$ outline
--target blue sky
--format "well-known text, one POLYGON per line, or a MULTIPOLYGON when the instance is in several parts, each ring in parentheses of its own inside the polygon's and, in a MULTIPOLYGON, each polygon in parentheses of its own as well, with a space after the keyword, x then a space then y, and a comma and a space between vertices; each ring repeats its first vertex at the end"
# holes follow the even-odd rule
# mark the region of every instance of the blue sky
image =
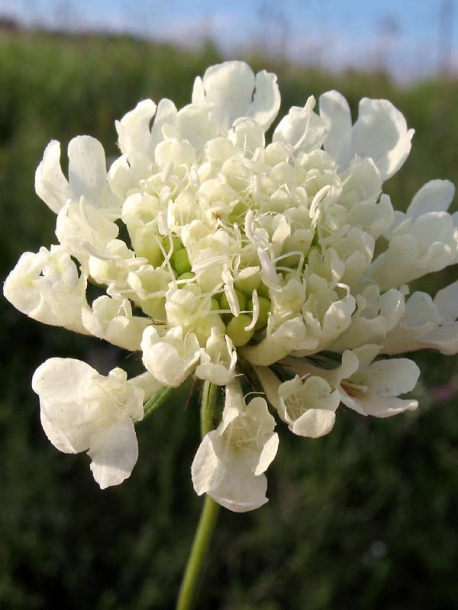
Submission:
POLYGON ((370 67, 378 63, 387 67, 401 79, 424 75, 436 71, 442 58, 447 58, 450 68, 458 73, 458 0, 386 0, 382 2, 366 0, 148 0, 0 0, 0 14, 18 17, 28 24, 38 24, 54 27, 63 26, 69 29, 94 29, 101 28, 119 31, 129 31, 155 38, 170 40, 184 44, 197 44, 205 37, 212 37, 229 57, 236 56, 239 48, 252 44, 263 45, 267 52, 284 54, 291 59, 310 63, 319 62, 336 69, 346 66, 370 67), (445 25, 441 25, 441 13, 445 10, 445 25))

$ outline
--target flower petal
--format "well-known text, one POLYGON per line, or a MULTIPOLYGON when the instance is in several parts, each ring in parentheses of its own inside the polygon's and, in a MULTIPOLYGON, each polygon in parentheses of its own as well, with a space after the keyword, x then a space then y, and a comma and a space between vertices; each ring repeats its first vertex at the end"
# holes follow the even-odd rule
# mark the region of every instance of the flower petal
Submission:
POLYGON ((126 417, 110 427, 103 430, 92 438, 89 452, 88 453, 92 460, 90 468, 96 481, 102 489, 122 483, 125 479, 129 477, 138 459, 138 446, 134 424, 130 418, 126 417))
POLYGON ((279 437, 277 433, 272 433, 272 434, 265 443, 263 447, 260 455, 259 460, 254 471, 254 475, 258 476, 266 471, 276 456, 278 450, 279 444, 279 437))
POLYGON ((44 152, 43 158, 36 171, 35 176, 35 189, 38 196, 47 204, 50 209, 56 213, 61 209, 71 196, 71 191, 70 186, 61 169, 60 160, 61 149, 58 141, 52 140, 47 146, 44 152))
POLYGON ((201 442, 193 460, 191 468, 192 481, 195 490, 198 495, 205 493, 219 485, 224 475, 224 468, 221 468, 221 462, 214 447, 214 443, 218 444, 219 437, 217 432, 213 431, 205 435, 201 442))
POLYGON ((35 372, 32 379, 32 389, 39 395, 43 428, 50 442, 59 450, 68 453, 77 453, 88 449, 93 431, 91 423, 87 421, 87 413, 83 406, 79 406, 81 398, 81 390, 85 385, 97 372, 85 362, 73 359, 51 358, 44 362, 35 372))
POLYGON ((106 186, 106 179, 107 173, 106 166, 105 153, 102 144, 96 139, 89 136, 78 136, 70 141, 68 149, 69 163, 69 181, 73 199, 78 202, 81 196, 85 197, 86 201, 96 206, 96 207, 106 186))
POLYGON ((241 513, 254 510, 265 504, 268 500, 266 496, 267 486, 267 479, 265 475, 253 476, 253 473, 247 473, 243 466, 236 463, 230 466, 231 476, 227 476, 222 479, 220 485, 207 493, 212 497, 222 506, 232 511, 241 513))
POLYGON ((254 119, 266 131, 271 125, 277 115, 280 105, 280 95, 276 75, 263 70, 256 75, 255 84, 255 91, 253 95, 253 99, 249 107, 248 117, 254 119))
POLYGON ((453 183, 447 180, 431 180, 420 188, 413 198, 407 210, 407 216, 415 218, 430 212, 446 212, 454 198, 455 190, 453 183))
POLYGON ((312 438, 318 438, 327 434, 331 431, 334 425, 336 417, 335 412, 324 409, 315 408, 311 408, 301 415, 290 427, 292 432, 300 436, 312 438))
POLYGON ((417 365, 411 360, 404 358, 396 358, 389 360, 383 360, 377 361, 371 364, 368 370, 368 386, 370 391, 372 390, 383 396, 395 396, 409 392, 414 388, 420 375, 420 371, 417 365))
POLYGON ((336 91, 330 91, 321 95, 319 99, 320 115, 323 119, 328 132, 324 144, 324 149, 335 158, 338 163, 342 168, 346 168, 350 164, 351 158, 351 137, 352 125, 350 109, 347 101, 342 94, 336 91))
POLYGON ((414 133, 412 129, 408 130, 404 115, 388 100, 376 100, 363 98, 359 105, 359 115, 352 131, 352 152, 360 156, 372 158, 380 173, 383 180, 389 179, 400 168, 406 159, 411 149, 411 140, 414 133))
POLYGON ((121 120, 116 122, 116 127, 118 134, 119 141, 118 142, 121 152, 129 157, 139 153, 149 155, 152 151, 152 138, 151 134, 150 123, 156 112, 156 106, 152 100, 148 99, 140 101, 135 108, 127 113, 121 120))

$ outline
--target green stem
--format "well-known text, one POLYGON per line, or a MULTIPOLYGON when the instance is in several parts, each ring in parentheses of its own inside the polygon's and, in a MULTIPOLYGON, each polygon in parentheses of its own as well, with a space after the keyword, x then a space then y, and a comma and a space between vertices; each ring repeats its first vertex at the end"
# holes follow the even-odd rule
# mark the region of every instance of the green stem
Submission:
POLYGON ((216 523, 219 510, 219 505, 207 494, 204 504, 199 524, 197 529, 192 548, 188 561, 182 583, 176 608, 178 610, 190 610, 194 607, 199 579, 203 566, 203 562, 210 543, 212 534, 216 523))
MULTIPOLYGON (((203 563, 210 544, 213 531, 216 524, 219 509, 219 505, 208 495, 206 495, 200 519, 194 539, 191 551, 183 578, 177 603, 176 610, 191 610, 194 608, 199 580, 203 567, 203 563)), ((203 389, 201 407, 201 432, 202 438, 210 431, 214 429, 214 411, 217 398, 218 387, 205 381, 203 389)))
POLYGON ((215 418, 216 404, 218 396, 219 387, 206 381, 205 381, 203 385, 200 416, 201 420, 201 437, 204 438, 204 436, 215 428, 215 418))
POLYGON ((145 419, 156 410, 165 403, 165 402, 172 390, 172 388, 168 387, 164 387, 153 395, 144 405, 144 419, 145 419))

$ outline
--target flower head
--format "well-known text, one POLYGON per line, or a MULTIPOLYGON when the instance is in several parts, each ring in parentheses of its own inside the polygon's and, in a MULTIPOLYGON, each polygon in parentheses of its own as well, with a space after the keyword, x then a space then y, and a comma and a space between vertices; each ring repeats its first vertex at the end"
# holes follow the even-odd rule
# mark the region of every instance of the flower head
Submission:
POLYGON ((416 407, 415 400, 397 398, 413 388, 420 372, 411 360, 385 356, 422 348, 433 348, 449 354, 458 352, 456 283, 439 292, 433 301, 426 293, 409 293, 411 280, 458 262, 458 233, 455 216, 447 212, 455 190, 448 180, 429 181, 416 195, 405 213, 395 212, 389 197, 383 193, 383 182, 399 170, 409 154, 413 134, 399 110, 386 100, 362 99, 354 125, 347 101, 335 90, 307 100, 303 107, 293 107, 276 125, 270 142, 266 133, 275 121, 281 103, 276 76, 263 71, 256 75, 244 62, 228 62, 212 67, 195 81, 190 104, 178 110, 171 100, 144 100, 116 123, 120 155, 107 169, 102 145, 87 135, 70 141, 68 179, 60 167, 60 143, 52 141, 46 149, 35 179, 37 193, 56 214, 57 246, 23 255, 5 283, 4 294, 17 308, 36 320, 92 335, 131 351, 140 351, 148 380, 146 394, 118 368, 105 378, 78 361, 52 359, 38 369, 32 385, 40 396, 43 426, 51 441, 62 451, 89 451, 95 478, 103 486, 117 483, 130 474, 138 455, 132 421, 142 420, 142 402, 161 387, 177 388, 190 376, 225 388, 224 409, 214 428, 202 440, 191 470, 196 493, 208 493, 227 508, 239 511, 253 509, 267 501, 265 470, 276 454, 278 439, 269 405, 296 435, 318 437, 331 432, 340 402, 364 415, 383 417, 416 407), (100 293, 89 303, 86 291, 88 282, 95 283, 100 293), (262 391, 265 395, 246 400, 243 393, 262 391), (75 379, 67 391, 69 372, 75 379))

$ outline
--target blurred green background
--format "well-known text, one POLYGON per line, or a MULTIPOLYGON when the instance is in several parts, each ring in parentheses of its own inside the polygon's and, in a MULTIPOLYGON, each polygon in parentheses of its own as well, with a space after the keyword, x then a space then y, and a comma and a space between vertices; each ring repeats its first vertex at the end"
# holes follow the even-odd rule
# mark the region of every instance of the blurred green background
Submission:
MULTIPOLYGON (((270 503, 252 514, 240 515, 222 511, 197 608, 227 610, 406 610, 455 608, 458 600, 458 359, 425 352, 414 356, 424 372, 417 394, 421 404, 419 411, 388 420, 366 419, 342 408, 333 433, 319 440, 297 439, 279 424, 280 452, 268 474, 270 503)), ((51 356, 82 358, 105 372, 117 364, 132 369, 139 364, 125 353, 96 340, 28 320, 2 299, 0 441, 0 608, 26 610, 63 606, 68 610, 135 610, 172 609, 202 503, 192 490, 190 465, 200 439, 196 401, 187 400, 187 389, 139 427, 140 460, 129 480, 119 487, 101 492, 90 475, 88 457, 62 455, 50 445, 40 427, 38 401, 30 387, 31 374, 42 361, 51 356)), ((74 135, 89 134, 101 139, 109 155, 117 154, 114 122, 143 98, 170 97, 180 106, 188 102, 194 77, 223 58, 211 42, 192 52, 124 37, 59 36, 29 32, 0 35, 0 262, 4 278, 23 251, 54 243, 54 216, 33 192, 34 173, 47 143, 54 137, 65 146, 74 135)), ((405 208, 416 190, 430 178, 448 178, 458 184, 458 81, 448 78, 396 86, 384 72, 332 74, 269 60, 254 52, 247 59, 255 70, 264 68, 278 73, 284 112, 292 105, 303 105, 308 95, 335 88, 347 96, 354 111, 361 96, 390 98, 404 113, 410 126, 416 129, 413 150, 402 171, 385 186, 396 208, 405 208)), ((421 287, 432 292, 456 279, 456 267, 423 280, 421 287)))

